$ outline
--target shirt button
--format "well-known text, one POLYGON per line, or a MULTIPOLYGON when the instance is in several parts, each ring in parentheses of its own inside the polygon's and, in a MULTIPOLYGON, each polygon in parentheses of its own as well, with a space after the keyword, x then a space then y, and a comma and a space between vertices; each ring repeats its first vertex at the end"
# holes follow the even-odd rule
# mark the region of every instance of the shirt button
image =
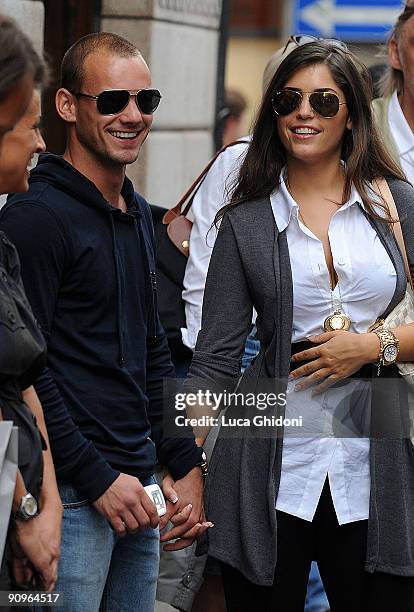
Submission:
POLYGON ((184 585, 188 587, 191 584, 192 580, 192 574, 191 572, 187 572, 187 573, 183 575, 182 581, 184 585))
POLYGON ((346 264, 346 263, 345 259, 341 258, 338 259, 338 264, 341 265, 341 266, 346 264))
POLYGON ((16 322, 16 318, 15 314, 11 311, 8 311, 7 316, 9 322, 14 324, 16 322))

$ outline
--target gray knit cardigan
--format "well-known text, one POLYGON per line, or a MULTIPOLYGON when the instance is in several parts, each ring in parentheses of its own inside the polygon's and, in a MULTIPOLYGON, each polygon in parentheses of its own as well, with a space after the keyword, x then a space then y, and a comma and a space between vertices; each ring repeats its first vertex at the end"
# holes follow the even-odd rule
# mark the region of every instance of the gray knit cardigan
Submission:
MULTIPOLYGON (((241 358, 254 307, 258 314, 257 325, 262 347, 260 353, 239 384, 239 392, 247 383, 250 390, 258 378, 287 378, 289 371, 292 324, 292 280, 286 232, 278 232, 272 212, 269 197, 239 205, 225 215, 214 247, 205 288, 202 323, 186 387, 187 392, 198 388, 201 379, 207 384, 223 376, 234 380, 235 385, 239 379, 241 358)), ((215 524, 199 547, 199 553, 207 548, 210 555, 238 569, 251 581, 260 585, 272 585, 277 557, 277 525, 275 504, 280 476, 283 436, 270 435, 266 439, 243 435, 231 439, 220 434, 211 461, 205 489, 205 506, 207 518, 215 524)), ((414 450, 409 437, 388 435, 406 425, 408 419, 407 398, 401 397, 400 386, 387 385, 386 397, 372 399, 370 460, 371 474, 371 490, 366 562, 366 571, 377 571, 404 576, 414 576, 414 450)), ((414 189, 406 183, 392 179, 389 184, 399 211, 411 267, 414 268, 414 189)), ((368 216, 390 256, 397 273, 396 289, 385 315, 398 303, 405 293, 406 281, 402 259, 394 238, 387 225, 368 216)))

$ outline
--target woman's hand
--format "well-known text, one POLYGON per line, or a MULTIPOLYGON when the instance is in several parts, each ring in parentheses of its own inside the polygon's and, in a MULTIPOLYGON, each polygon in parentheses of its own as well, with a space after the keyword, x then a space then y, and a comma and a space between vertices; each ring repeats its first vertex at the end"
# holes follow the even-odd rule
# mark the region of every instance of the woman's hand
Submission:
POLYGON ((13 564, 14 576, 17 583, 29 580, 32 567, 39 576, 46 591, 52 591, 56 583, 58 564, 60 553, 60 544, 62 513, 62 507, 60 501, 55 504, 50 503, 42 509, 38 516, 26 521, 16 519, 11 542, 15 560, 13 564))
POLYGON ((312 336, 308 339, 317 346, 292 355, 291 361, 296 362, 307 360, 312 360, 291 372, 289 379, 294 380, 305 376, 294 388, 299 391, 306 389, 319 382, 312 394, 321 393, 338 381, 347 378, 357 371, 364 365, 377 360, 380 348, 379 338, 373 333, 358 334, 346 331, 335 331, 321 334, 317 336, 312 336))
POLYGON ((162 489, 167 501, 167 511, 160 521, 160 530, 164 529, 169 520, 174 527, 161 534, 160 542, 166 542, 174 538, 175 542, 164 545, 163 549, 167 551, 179 550, 189 546, 208 529, 214 526, 205 520, 203 504, 203 477, 200 468, 196 466, 181 479, 174 482, 171 476, 168 472, 163 480, 162 489))

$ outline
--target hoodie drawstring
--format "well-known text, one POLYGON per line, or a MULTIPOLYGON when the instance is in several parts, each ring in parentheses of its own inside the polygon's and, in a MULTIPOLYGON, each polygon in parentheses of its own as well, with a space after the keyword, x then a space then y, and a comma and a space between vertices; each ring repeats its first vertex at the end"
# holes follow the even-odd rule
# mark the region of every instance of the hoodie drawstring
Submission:
POLYGON ((115 271, 117 290, 117 312, 118 334, 119 356, 119 365, 124 366, 126 362, 124 354, 123 329, 122 322, 122 299, 121 276, 118 251, 116 243, 116 236, 114 220, 112 214, 110 214, 113 246, 113 253, 115 265, 115 271))
POLYGON ((134 215, 134 225, 137 236, 141 246, 141 250, 147 274, 149 274, 150 281, 151 301, 152 306, 147 335, 149 339, 153 341, 157 339, 157 314, 158 310, 157 301, 157 285, 156 272, 151 268, 148 256, 148 248, 146 244, 141 225, 141 223, 138 223, 137 219, 134 215))

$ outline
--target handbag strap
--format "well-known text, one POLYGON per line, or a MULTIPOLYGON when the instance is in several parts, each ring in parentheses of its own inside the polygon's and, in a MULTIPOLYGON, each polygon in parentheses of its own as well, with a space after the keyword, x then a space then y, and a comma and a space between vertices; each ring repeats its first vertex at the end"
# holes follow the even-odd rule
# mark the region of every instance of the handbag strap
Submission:
POLYGON ((412 290, 414 291, 413 281, 410 269, 403 235, 399 216, 397 208, 392 194, 388 184, 385 178, 379 178, 375 180, 379 193, 387 205, 392 219, 396 222, 392 224, 394 235, 400 249, 403 260, 407 278, 412 290))
POLYGON ((190 196, 195 194, 197 192, 211 167, 219 156, 228 148, 232 147, 239 144, 248 144, 248 141, 244 140, 237 140, 221 147, 211 159, 184 194, 176 205, 165 213, 163 220, 163 224, 168 224, 175 218, 181 215, 186 216, 191 208, 193 202, 193 198, 190 199, 182 212, 182 207, 190 196))

